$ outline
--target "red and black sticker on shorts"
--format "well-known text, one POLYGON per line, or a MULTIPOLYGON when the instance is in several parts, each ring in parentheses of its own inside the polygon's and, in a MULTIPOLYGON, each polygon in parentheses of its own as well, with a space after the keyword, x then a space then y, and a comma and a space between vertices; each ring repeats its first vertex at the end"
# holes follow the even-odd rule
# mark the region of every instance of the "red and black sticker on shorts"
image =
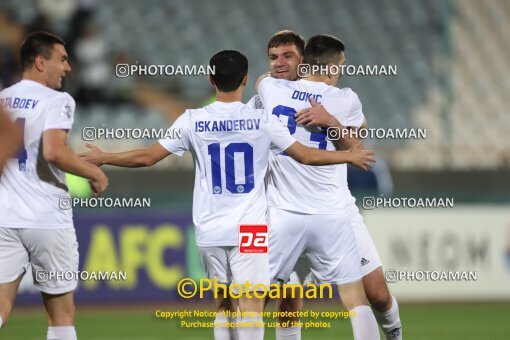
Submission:
POLYGON ((268 253, 268 226, 261 224, 244 224, 239 226, 239 247, 240 253, 268 253))

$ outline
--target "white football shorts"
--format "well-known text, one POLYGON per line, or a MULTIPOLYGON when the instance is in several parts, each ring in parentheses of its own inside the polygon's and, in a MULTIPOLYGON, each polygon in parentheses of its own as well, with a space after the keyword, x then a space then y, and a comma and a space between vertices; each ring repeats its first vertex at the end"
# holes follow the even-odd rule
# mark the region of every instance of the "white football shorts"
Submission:
POLYGON ((363 276, 365 276, 383 265, 373 240, 365 224, 357 206, 353 204, 347 210, 351 217, 351 225, 355 238, 360 259, 361 269, 363 276))
POLYGON ((35 287, 42 292, 55 295, 76 290, 78 275, 65 275, 66 272, 78 273, 79 260, 78 245, 74 228, 48 229, 18 228, 10 228, 0 227, 0 283, 12 282, 25 273, 30 263, 35 287))
POLYGON ((269 270, 269 263, 268 254, 254 253, 240 253, 239 248, 231 246, 219 247, 204 247, 198 246, 200 257, 208 279, 212 280, 217 279, 219 283, 223 283, 229 285, 235 283, 243 285, 248 281, 251 287, 248 287, 247 291, 252 291, 255 284, 264 284, 268 288, 270 283, 269 270))
POLYGON ((270 206, 269 211, 269 257, 271 278, 272 282, 287 282, 300 256, 304 254, 310 263, 311 273, 313 281, 319 283, 344 284, 357 281, 362 278, 359 255, 356 246, 354 235, 351 227, 349 214, 321 215, 311 215, 292 212, 270 206))
MULTIPOLYGON (((357 206, 353 205, 346 210, 351 216, 351 224, 360 258, 361 271, 363 276, 365 276, 382 266, 382 262, 372 238, 365 224, 357 206)), ((292 273, 291 273, 289 282, 294 283, 299 283, 304 284, 310 281, 310 262, 306 256, 300 256, 292 273)))

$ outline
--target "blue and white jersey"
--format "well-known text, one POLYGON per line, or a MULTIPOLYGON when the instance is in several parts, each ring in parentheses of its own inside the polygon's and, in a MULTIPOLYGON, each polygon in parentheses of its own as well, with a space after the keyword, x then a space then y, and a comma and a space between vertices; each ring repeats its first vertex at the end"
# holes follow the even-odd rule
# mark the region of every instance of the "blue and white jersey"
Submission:
POLYGON ((172 126, 171 129, 180 129, 183 138, 166 138, 158 142, 171 153, 181 156, 188 150, 192 151, 195 164, 195 180, 193 204, 193 218, 196 229, 196 240, 198 246, 238 246, 238 225, 243 223, 252 224, 261 224, 266 223, 267 204, 264 181, 268 166, 268 156, 272 148, 275 153, 281 153, 296 141, 277 118, 263 110, 255 110, 240 102, 215 102, 203 108, 185 111, 172 126))
MULTIPOLYGON (((289 157, 284 152, 276 155, 270 155, 270 162, 267 192, 269 205, 286 210, 308 214, 337 214, 350 205, 354 204, 355 200, 350 193, 347 182, 347 164, 320 166, 310 166, 301 164, 289 157)), ((349 88, 340 89, 321 82, 315 82, 306 80, 290 81, 268 77, 259 82, 258 93, 263 106, 266 110, 279 118, 287 127, 290 134, 303 144, 309 147, 327 150, 335 150, 333 143, 327 140, 325 131, 318 128, 309 128, 299 125, 295 122, 295 114, 301 110, 311 106, 309 100, 310 96, 318 102, 344 126, 360 127, 364 120, 361 103, 357 95, 349 88)), ((257 98, 252 98, 251 102, 254 106, 257 98)))
POLYGON ((36 82, 27 80, 22 81, 0 92, 0 105, 9 116, 21 129, 23 137, 23 141, 16 156, 7 161, 0 180, 0 227, 15 228, 64 228, 73 226, 71 209, 65 210, 59 208, 60 201, 69 198, 65 176, 65 173, 46 161, 43 156, 42 133, 47 130, 54 129, 71 130, 73 123, 75 107, 75 102, 69 94, 56 91, 36 82))

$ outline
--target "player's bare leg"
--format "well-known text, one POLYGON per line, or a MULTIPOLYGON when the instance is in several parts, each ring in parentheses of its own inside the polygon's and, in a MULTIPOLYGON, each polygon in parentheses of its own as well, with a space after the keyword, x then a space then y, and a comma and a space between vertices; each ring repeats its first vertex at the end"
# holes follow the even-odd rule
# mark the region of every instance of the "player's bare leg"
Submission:
POLYGON ((243 295, 239 300, 239 308, 241 313, 241 317, 239 320, 241 323, 239 329, 238 327, 239 340, 263 340, 264 336, 264 329, 262 313, 264 308, 265 300, 264 298, 255 298, 252 293, 251 299, 243 295))
POLYGON ((63 294, 53 295, 42 293, 46 313, 48 321, 48 325, 47 340, 73 340, 77 339, 74 323, 75 310, 74 301, 74 292, 69 292, 63 294))
POLYGON ((338 289, 342 304, 345 309, 349 311, 350 315, 350 318, 355 340, 367 340, 380 339, 379 331, 376 320, 366 297, 362 281, 357 281, 352 283, 338 285, 338 289))
MULTIPOLYGON (((293 324, 300 321, 299 317, 283 317, 279 316, 277 320, 281 325, 288 325, 288 327, 280 327, 276 328, 276 340, 301 340, 301 328, 298 326, 293 326, 293 324)), ((302 298, 298 296, 292 297, 293 288, 288 287, 287 290, 286 297, 278 300, 277 303, 279 312, 297 312, 301 311, 303 304, 302 298)))
POLYGON ((4 283, 0 284, 0 328, 4 327, 7 322, 9 317, 16 298, 17 292, 23 275, 20 275, 16 280, 12 282, 4 283))
POLYGON ((379 267, 363 277, 363 283, 366 295, 372 307, 375 316, 385 335, 386 339, 398 340, 402 340, 402 327, 400 319, 398 305, 396 300, 390 293, 383 274, 382 268, 379 267))
POLYGON ((232 327, 228 327, 226 323, 235 323, 236 319, 232 316, 237 313, 238 307, 238 302, 236 299, 226 298, 223 297, 223 293, 218 293, 218 298, 215 299, 216 306, 216 310, 217 314, 214 323, 214 336, 215 340, 238 340, 238 336, 237 329, 232 327))

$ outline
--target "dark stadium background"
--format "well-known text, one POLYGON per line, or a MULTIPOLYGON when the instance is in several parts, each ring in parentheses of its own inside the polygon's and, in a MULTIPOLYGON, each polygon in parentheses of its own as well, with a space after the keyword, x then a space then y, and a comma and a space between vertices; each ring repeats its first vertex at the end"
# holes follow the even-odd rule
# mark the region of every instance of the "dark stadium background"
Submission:
MULTIPOLYGON (((47 30, 65 37, 73 71, 64 88, 78 101, 70 142, 76 151, 84 151, 83 127, 132 128, 159 128, 169 126, 185 108, 199 107, 212 100, 213 91, 205 77, 115 77, 115 65, 123 63, 189 65, 206 65, 213 54, 222 49, 238 49, 249 57, 251 80, 244 95, 247 101, 253 94, 253 81, 267 69, 266 45, 271 35, 282 29, 292 29, 307 38, 318 33, 331 33, 345 42, 348 65, 397 65, 398 76, 361 76, 341 78, 339 87, 350 87, 359 94, 370 128, 427 128, 426 140, 370 140, 365 142, 379 157, 378 167, 369 174, 350 172, 349 182, 360 203, 364 196, 385 197, 454 198, 455 207, 430 209, 381 208, 362 211, 387 269, 423 271, 477 271, 477 282, 431 282, 403 281, 388 284, 400 303, 404 336, 408 339, 508 339, 510 311, 510 96, 509 2, 504 0, 479 1, 475 0, 271 1, 187 1, 1 0, 0 5, 0 89, 19 81, 17 50, 25 34, 37 29, 47 30)), ((213 338, 211 329, 182 329, 178 321, 155 318, 155 310, 213 309, 210 302, 197 299, 185 300, 177 296, 175 286, 181 277, 201 278, 203 274, 195 249, 191 214, 193 166, 189 152, 184 158, 170 157, 151 169, 127 170, 107 167, 110 183, 106 197, 151 197, 151 208, 134 209, 76 209, 74 215, 80 248, 81 270, 110 270, 127 272, 127 281, 82 282, 76 295, 78 336, 83 339, 192 339, 213 338)), ((2 339, 40 339, 46 329, 41 299, 25 279, 9 326, 2 330, 2 339)), ((303 339, 351 339, 348 320, 331 321, 331 328, 303 330, 303 339)), ((152 144, 151 140, 102 140, 92 142, 109 151, 119 151, 152 144)), ((305 309, 339 310, 332 300, 305 302, 305 309)), ((87 196, 87 190, 78 179, 69 180, 75 195, 87 196)), ((266 338, 274 339, 274 330, 266 328, 266 338)))

